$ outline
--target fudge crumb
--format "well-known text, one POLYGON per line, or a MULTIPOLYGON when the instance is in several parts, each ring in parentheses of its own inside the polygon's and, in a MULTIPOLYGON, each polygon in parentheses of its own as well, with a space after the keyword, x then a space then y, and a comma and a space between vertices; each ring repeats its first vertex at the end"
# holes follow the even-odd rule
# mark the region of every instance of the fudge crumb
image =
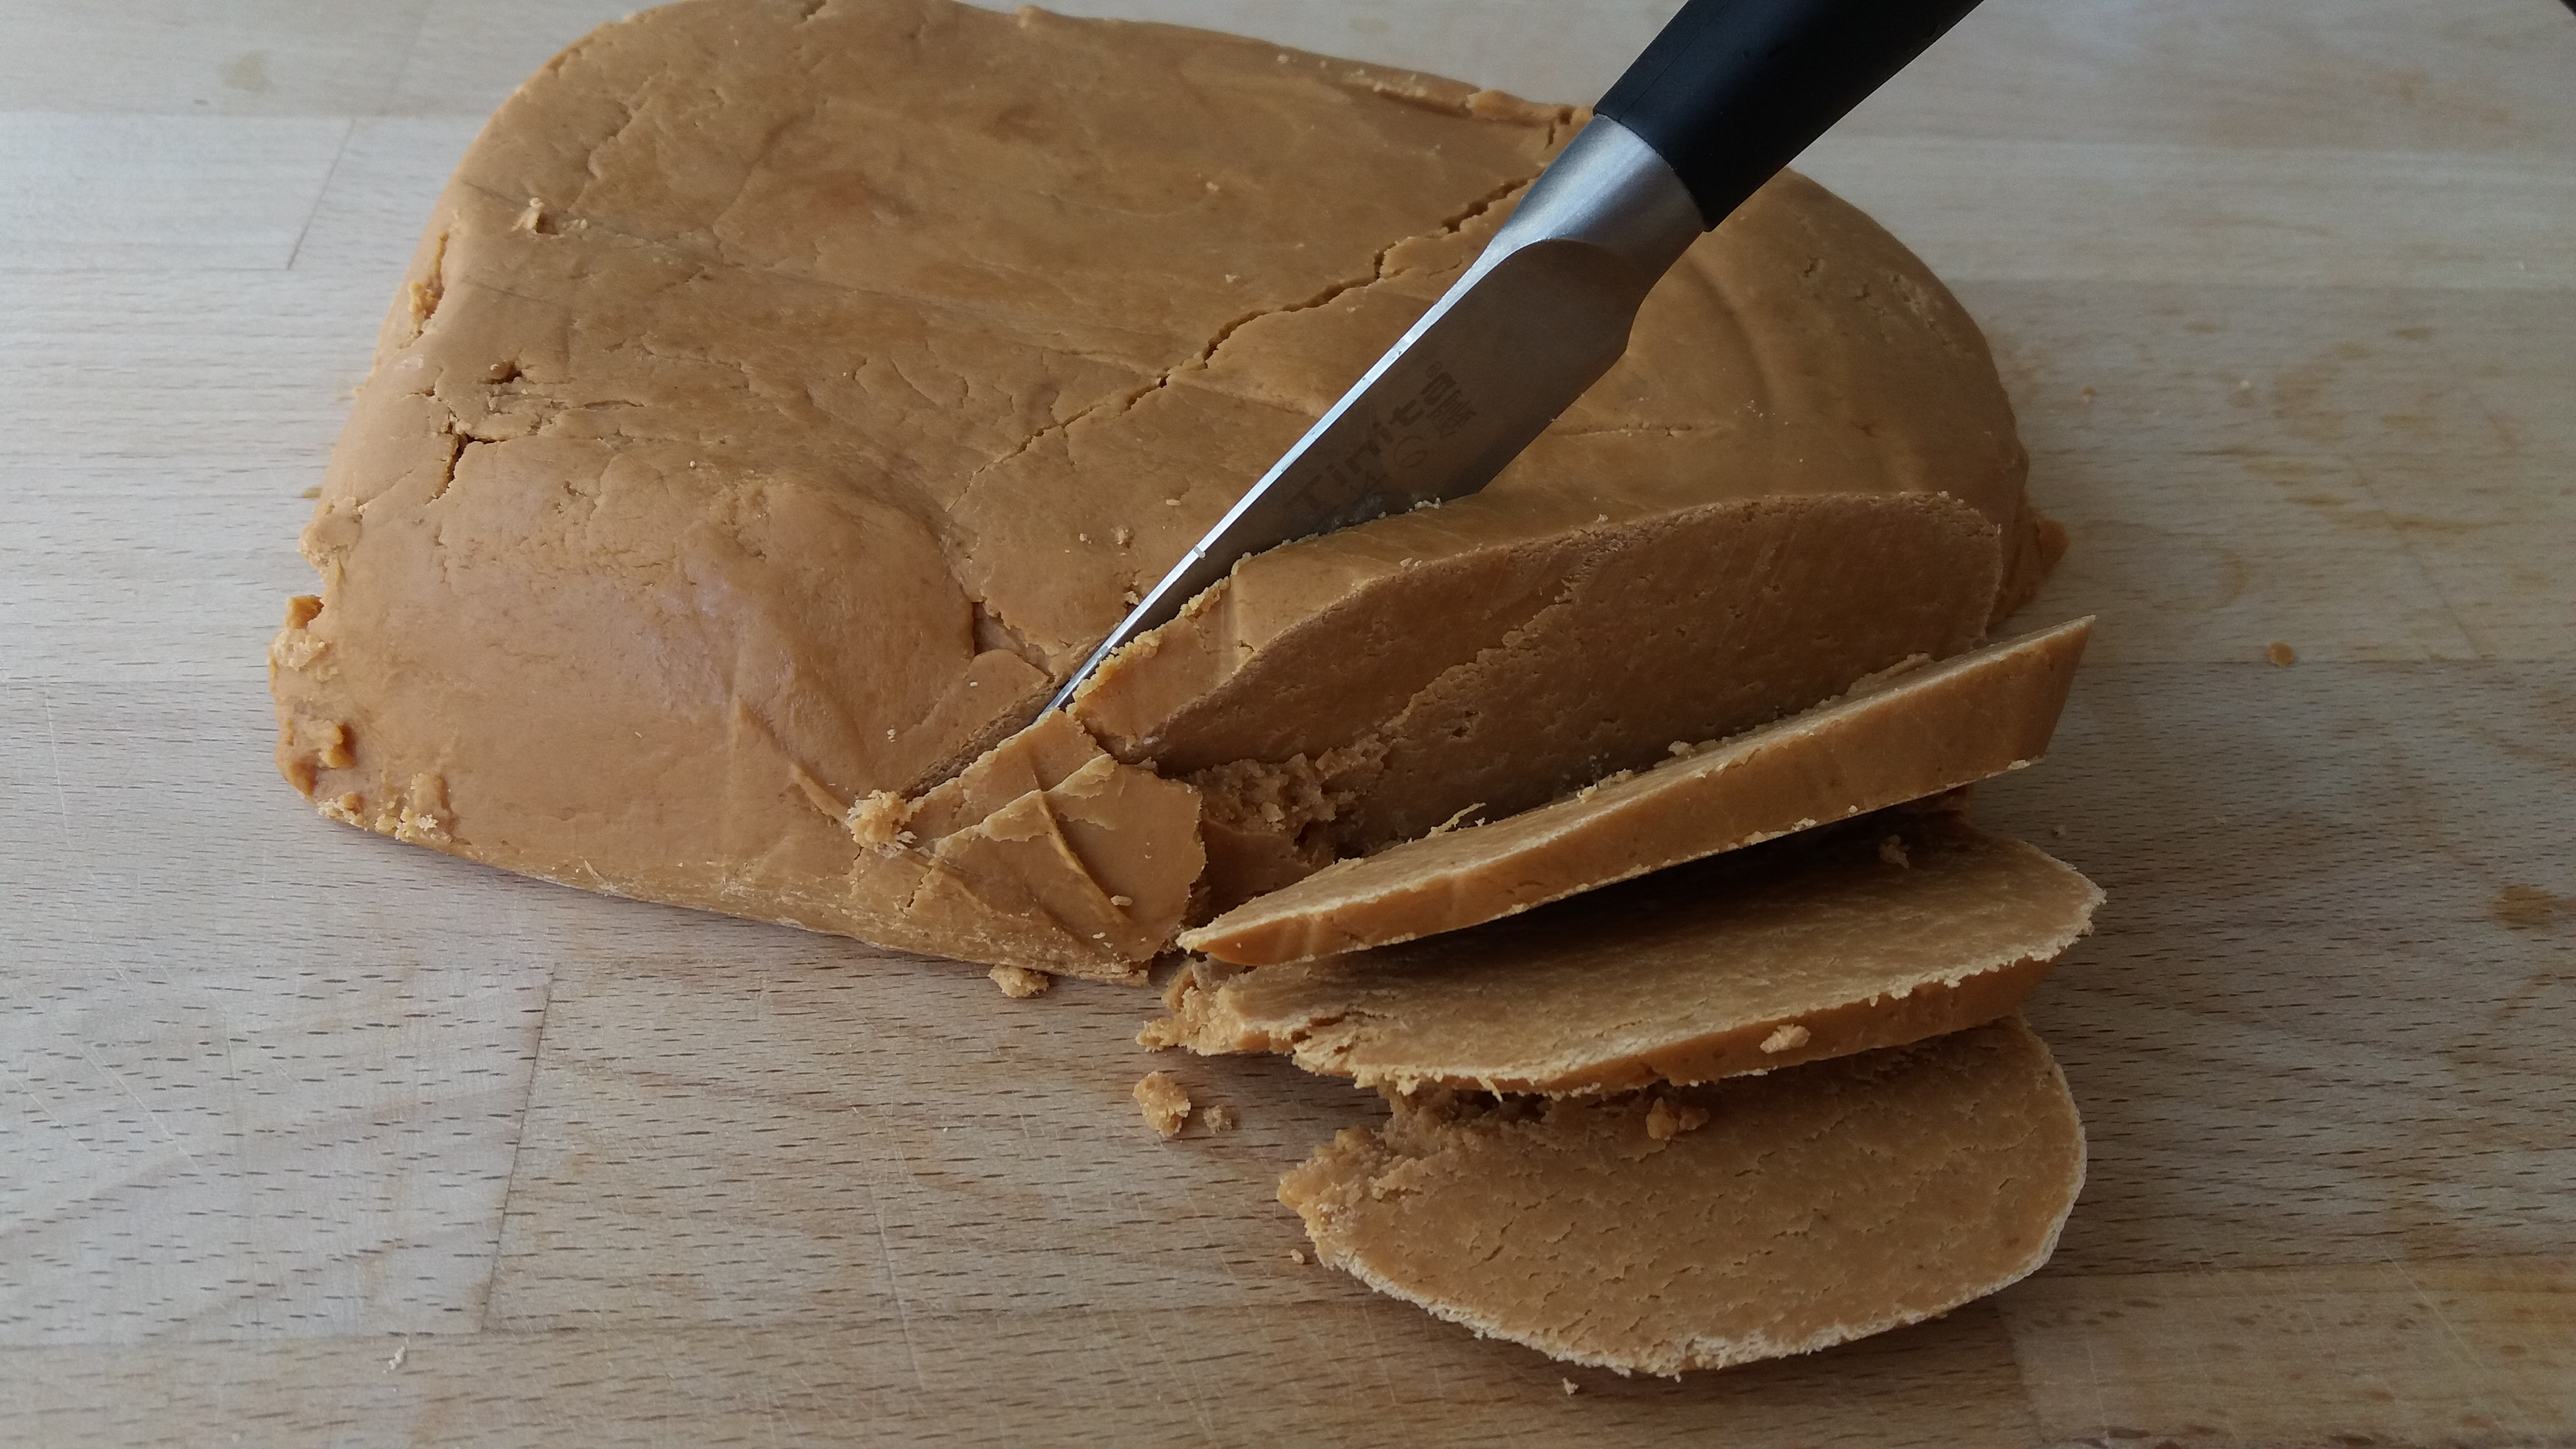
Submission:
POLYGON ((849 806, 844 822, 857 844, 883 855, 894 855, 915 842, 914 834, 905 828, 912 806, 899 795, 890 791, 875 791, 849 806))
POLYGON ((1645 1124, 1649 1137, 1657 1141, 1667 1141, 1705 1125, 1710 1115, 1707 1109, 1694 1106, 1677 1106, 1668 1099, 1658 1098, 1650 1105, 1645 1124))
POLYGON ((1566 1395, 1571 1396, 1580 1392, 1579 1385, 1571 1379, 1560 1379, 1562 1392, 1566 1395))
POLYGON ((1132 1093, 1146 1120, 1161 1137, 1168 1140, 1177 1136, 1191 1113, 1191 1101, 1185 1089, 1167 1073, 1156 1070, 1138 1081, 1132 1093))
POLYGON ((354 763, 354 756, 350 746, 350 736, 346 725, 338 722, 319 724, 314 731, 315 741, 320 747, 318 758, 323 767, 333 769, 350 768, 354 763))
POLYGON ((2294 663, 2297 657, 2293 648, 2287 642, 2273 641, 2265 650, 2265 658, 2276 667, 2287 667, 2294 663))
POLYGON ((1230 1131, 1237 1125, 1238 1119, 1233 1109, 1220 1105, 1205 1107, 1199 1113, 1200 1119, 1211 1133, 1230 1131))
POLYGON ((1485 807, 1482 801, 1465 806, 1427 833, 1432 836, 1442 835, 1458 828, 1468 815, 1485 807))
POLYGON ((1760 1050, 1767 1054, 1777 1054, 1805 1045, 1811 1038, 1811 1032, 1802 1025, 1792 1023, 1779 1026, 1760 1043, 1760 1050))
POLYGON ((988 976, 1006 996, 1016 999, 1026 999, 1045 993, 1054 983, 1054 976, 1042 971, 1008 965, 996 965, 988 972, 988 976))
POLYGON ((1292 1263, 1302 1266, 1307 1263, 1307 1256, 1301 1249, 1293 1248, 1288 1251, 1287 1256, 1292 1263))
POLYGON ((1883 838, 1876 852, 1882 862, 1902 868, 1910 867, 1910 858, 1907 847, 1902 837, 1892 834, 1883 838))

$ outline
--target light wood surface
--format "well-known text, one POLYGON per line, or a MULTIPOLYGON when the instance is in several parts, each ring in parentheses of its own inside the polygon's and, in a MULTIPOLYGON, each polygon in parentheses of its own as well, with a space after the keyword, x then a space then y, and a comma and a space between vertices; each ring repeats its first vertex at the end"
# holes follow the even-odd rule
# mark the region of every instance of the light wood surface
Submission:
MULTIPOLYGON (((1667 1383, 1558 1369, 1299 1263, 1275 1177, 1371 1100, 1271 1061, 1158 1060, 1130 1042, 1147 997, 1079 983, 1008 1002, 973 970, 515 879, 319 821, 272 774, 262 652, 287 594, 310 587, 291 543, 428 200, 488 109, 545 56, 629 0, 0 0, 0 1443, 38 1445, 1090 1443, 2576 1444, 2576 281, 2576 18, 2548 0, 2280 0, 2264 6, 1993 0, 1804 163, 1919 247, 1988 328, 2022 417, 2038 500, 2072 528, 2067 564, 2029 617, 2104 616, 2052 760, 1985 791, 1981 810, 2099 878, 2112 904, 2032 1008, 2088 1115, 2093 1173, 2056 1261, 2036 1279, 1939 1322, 1808 1359, 1667 1383), (1238 1131, 1156 1142, 1126 1093, 1154 1065, 1241 1114, 1238 1131)), ((1665 0, 1092 0, 1085 11, 1194 21, 1563 98, 1595 94, 1671 7, 1665 0)))

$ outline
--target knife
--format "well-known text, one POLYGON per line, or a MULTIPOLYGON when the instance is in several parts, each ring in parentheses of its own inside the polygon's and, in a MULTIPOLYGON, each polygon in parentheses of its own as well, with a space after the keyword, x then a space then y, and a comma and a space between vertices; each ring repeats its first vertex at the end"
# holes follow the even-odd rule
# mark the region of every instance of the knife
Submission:
POLYGON ((1493 478, 1620 357, 1644 296, 1685 250, 1834 123, 1965 16, 1977 0, 1689 0, 1599 102, 1592 120, 1532 183, 1517 208, 1465 273, 1137 604, 1048 702, 1062 709, 1118 648, 1165 622, 1246 556, 1297 539, 1476 491, 1493 478))

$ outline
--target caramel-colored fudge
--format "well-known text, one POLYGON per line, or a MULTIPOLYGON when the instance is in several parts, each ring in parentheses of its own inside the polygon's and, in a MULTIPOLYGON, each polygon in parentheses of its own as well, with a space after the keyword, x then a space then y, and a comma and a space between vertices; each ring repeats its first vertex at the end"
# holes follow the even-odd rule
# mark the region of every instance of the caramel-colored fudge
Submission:
POLYGON ((271 649, 281 772, 335 819, 544 878, 1025 968, 1129 980, 1168 941, 1165 827, 1201 800, 1201 851, 1247 895, 1352 848, 1425 830, 1462 804, 1536 800, 1660 746, 1648 714, 1526 754, 1439 745, 1432 724, 1507 709, 1579 654, 1585 685, 1746 664, 1746 709, 1793 709, 1849 682, 1851 660, 1806 650, 1793 620, 1839 618, 1833 530, 1791 525, 1806 515, 1949 519, 1919 536, 1872 532, 1871 568, 1921 580, 1940 640, 2028 595, 2047 559, 2008 405, 1977 329, 1925 268, 1865 217, 1800 177, 1782 176, 1689 254, 1649 299, 1620 364, 1484 493, 1250 559, 1229 582, 1224 634, 1257 675, 1338 646, 1309 620, 1447 559, 1564 562, 1505 606, 1446 597, 1457 624, 1415 618, 1454 655, 1494 621, 1594 620, 1501 669, 1372 683, 1397 705, 1382 780, 1336 777, 1342 835, 1314 842, 1250 826, 1296 780, 1296 753, 1226 755, 1237 777, 1142 782, 1198 772, 1134 753, 999 800, 944 835, 906 813, 1013 731, 1124 610, 1459 272, 1582 119, 1578 110, 1182 28, 998 13, 937 0, 694 0, 599 29, 535 75, 493 117, 440 199, 388 317, 302 546, 321 578, 271 649), (1783 583, 1790 634, 1644 617, 1678 599, 1579 568, 1600 529, 1634 528, 1783 583), (1669 526, 1712 504, 1739 507, 1741 532, 1669 526), (1153 890, 1122 887, 1150 841, 1153 890), (1548 615, 1561 587, 1594 602, 1548 615))
POLYGON ((1976 830, 1946 812, 1893 812, 1579 896, 1522 917, 1403 945, 1180 982, 1173 1015, 1149 1025, 1140 1040, 1212 1053, 1267 1051, 1290 1054, 1301 1067, 1403 1092, 1440 1085, 1500 1092, 1563 1094, 1694 1083, 1918 1040, 1990 1021, 2013 1010, 2088 927, 2102 894, 2088 880, 2029 845, 1976 830))
POLYGON ((1193 1103, 1186 1089, 1166 1073, 1158 1071, 1150 1073, 1135 1084, 1131 1094, 1149 1126, 1166 1141, 1179 1135, 1192 1113, 1193 1103))
MULTIPOLYGON (((280 772, 332 819, 533 876, 993 964, 1002 990, 1031 995, 1056 973, 1137 982, 1186 924, 1262 896, 1212 928, 1207 947, 1265 961, 1440 931, 2035 758, 2074 649, 2064 633, 2000 696, 1991 657, 1919 667, 1870 696, 1799 716, 1860 678, 1958 654, 2032 592, 2063 539, 2027 507, 2013 417, 1977 328, 1921 263, 1855 209, 1785 172, 1686 256, 1647 301, 1621 363, 1482 493, 1259 554, 1099 681, 1072 716, 1035 710, 1099 638, 1473 258, 1583 113, 1227 35, 919 0, 690 0, 601 28, 548 64, 498 110, 443 192, 389 314, 301 547, 319 576, 270 648, 280 772), (2004 714, 1992 739, 1963 743, 1952 715, 1973 698, 2004 714), (1677 741, 1730 740, 1652 769, 1677 741)), ((2015 1024, 1720 1084, 1574 1102, 1409 1101, 1381 1132, 1346 1136, 1284 1184, 1328 1260, 1446 1315, 1580 1361, 1661 1372, 1801 1349, 1939 1311, 2043 1258, 2081 1169, 2081 1138, 2045 1051, 2015 1024)), ((1841 1051, 2007 1006, 2048 948, 2028 891, 2073 879, 1905 824, 1863 910, 1924 926, 1877 976, 1687 1012, 1586 1062, 1467 1031, 1385 1032, 1336 1058, 1371 1079, 1614 1083, 1841 1051), (1985 869, 2020 934, 1894 905, 1953 877, 1985 869)), ((1134 1089, 1154 1131, 1180 1132, 1190 1094, 1162 1072, 1134 1089)), ((1259 1028, 1311 1057, 1313 1028, 1259 1028)))
POLYGON ((1640 774, 1608 781, 1516 816, 1432 835, 1326 868, 1180 935, 1181 945, 1238 964, 1276 963, 1398 942, 1487 921, 1668 866, 1946 790, 2029 764, 2043 755, 2090 631, 2086 618, 1934 664, 1883 672, 1826 705, 1726 740, 1672 747, 1673 759, 1640 774))
POLYGON ((1595 1098, 1493 1098, 1442 1093, 1398 1105, 1382 1127, 1346 1130, 1283 1179, 1279 1198, 1300 1213, 1323 1260, 1443 1318, 1570 1362, 1659 1375, 1801 1353, 1934 1316, 2021 1279, 2048 1259, 2085 1174, 2083 1128, 2045 1045, 2016 1018, 1927 1041, 1704 1086, 1595 1098))
POLYGON ((1205 860, 1198 837, 1199 800, 1191 787, 1115 761, 1062 712, 1051 712, 975 760, 963 773, 912 801, 884 791, 855 803, 844 816, 850 837, 863 848, 848 868, 847 897, 873 921, 876 940, 937 953, 1109 980, 1134 980, 1177 930, 1205 860))
MULTIPOLYGON (((1424 561, 1360 579, 1257 647, 1247 645, 1228 582, 1220 582, 1186 616, 1123 649, 1075 701, 1074 712, 1117 755, 1194 779, 1211 797, 1280 795, 1269 774, 1308 784, 1325 809, 1298 838, 1348 857, 1421 836, 1464 810, 1502 817, 1666 756, 1674 739, 1703 739, 1774 721, 1911 658, 1953 656, 1981 637, 1998 585, 1996 528, 1968 504, 1935 495, 1857 493, 1711 504, 1527 539, 1494 541, 1460 528, 1424 561)), ((1222 880, 1212 883, 1222 906, 1241 898, 1222 880)))

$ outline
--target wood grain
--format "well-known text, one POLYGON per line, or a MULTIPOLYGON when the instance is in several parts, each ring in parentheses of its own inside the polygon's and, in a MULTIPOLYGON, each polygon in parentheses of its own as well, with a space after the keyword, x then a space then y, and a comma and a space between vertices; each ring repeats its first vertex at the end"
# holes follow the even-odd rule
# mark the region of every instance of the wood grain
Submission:
POLYGON ((2576 411, 2551 401, 2576 324, 2576 294, 2417 287, 2272 289, 2226 284, 1966 283, 1959 290, 1992 339, 2032 456, 2032 494, 2070 529, 2074 545, 2036 615, 2105 614, 2089 658, 2098 661, 2255 660, 2277 639, 2308 660, 2566 659, 2576 620, 2576 411))
POLYGON ((2565 241, 2576 214, 2576 177, 2558 158, 2351 150, 2317 146, 2216 148, 2184 145, 1852 135, 1820 141, 1798 164, 1885 222, 1945 278, 1960 281, 2194 282, 2217 274, 2239 284, 2402 287, 2435 278, 2444 287, 2524 290, 2576 282, 2576 249, 2565 241), (2462 214, 2484 219, 2472 232, 2456 224, 2462 214))
MULTIPOLYGON (((430 198, 491 107, 547 56, 632 0, 140 0, 116 6, 0 4, 0 1113, 0 1442, 39 1444, 967 1443, 1085 1438, 1144 1443, 2576 1444, 2576 1130, 2576 745, 2576 171, 2576 19, 2545 0, 2326 0, 2227 8, 1993 0, 1802 163, 1879 214, 1948 276, 1992 339, 2033 457, 2032 491, 2075 545, 2028 619, 2103 615, 2052 760, 1983 790, 1980 812, 2093 873, 2112 903, 2032 1007, 2088 1113, 2092 1178, 2051 1269, 1949 1319, 1805 1360, 1666 1383, 1560 1370, 1299 1263, 1275 1176, 1373 1100, 1271 1062, 1156 1058, 1131 1043, 1145 995, 1080 984, 1010 1002, 974 971, 834 940, 545 887, 327 824, 273 778, 261 654, 285 595, 310 586, 291 544, 430 198), (1157 1141, 1126 1093, 1154 1065, 1241 1114, 1238 1130, 1157 1141)), ((1085 0, 1078 11, 1188 21, 1558 97, 1595 93, 1672 8, 1669 0, 1085 0)))
POLYGON ((0 1402, 30 1434, 137 1446, 198 1444, 191 1425, 235 1425, 264 1446, 376 1443, 772 1445, 877 1442, 935 1445, 1081 1441, 1132 1444, 1706 1443, 1710 1425, 1750 1443, 1863 1443, 1903 1449, 2037 1444, 2002 1325, 1988 1304, 1818 1360, 1763 1365, 1680 1383, 1561 1368, 1525 1351, 1480 1344, 1400 1304, 1366 1299, 1241 1310, 1030 1309, 862 1325, 601 1331, 188 1346, 149 1352, 97 1348, 30 1351, 0 1402))
POLYGON ((2042 1433, 2060 1443, 2512 1445, 2564 1443, 2576 1435, 2576 1406, 2565 1390, 2576 1369, 2576 1262, 2560 1259, 2385 1263, 2363 1267, 2055 1278, 2030 1284, 2000 1300, 2042 1433))
POLYGON ((0 684, 1 876, 10 883, 5 970, 0 970, 0 1135, 9 1145, 0 1173, 0 1344, 32 1344, 450 1330, 479 1323, 553 960, 581 949, 587 920, 621 931, 614 910, 572 909, 544 888, 335 829, 252 775, 272 726, 253 683, 241 687, 0 684))

